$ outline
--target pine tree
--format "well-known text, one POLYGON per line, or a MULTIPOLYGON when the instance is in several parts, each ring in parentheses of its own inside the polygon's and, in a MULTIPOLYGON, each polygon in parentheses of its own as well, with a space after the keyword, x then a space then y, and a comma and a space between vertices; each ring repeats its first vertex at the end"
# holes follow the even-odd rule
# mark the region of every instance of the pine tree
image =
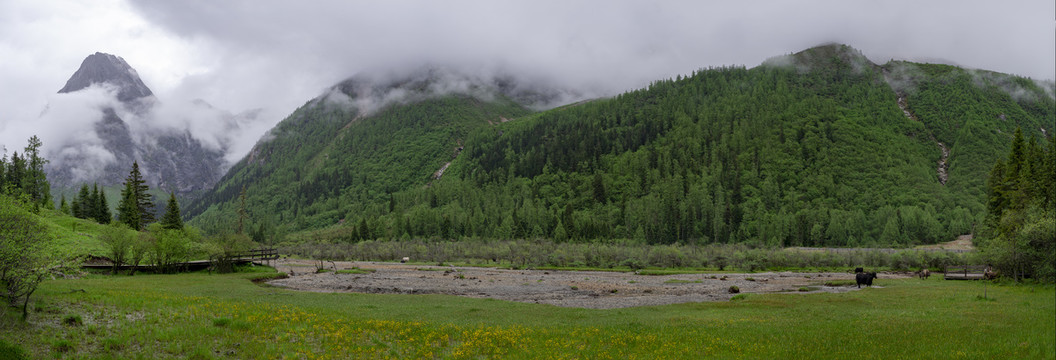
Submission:
MULTIPOLYGON (((138 206, 134 191, 122 191, 122 200, 118 208, 118 217, 120 222, 137 231, 142 230, 142 220, 138 210, 138 206)), ((128 190, 127 185, 125 190, 128 190)))
POLYGON ((109 224, 112 220, 112 214, 111 214, 104 190, 100 190, 97 197, 96 202, 96 211, 93 217, 98 223, 103 224, 109 224))
POLYGON ((243 234, 244 225, 245 221, 248 217, 248 214, 246 210, 246 189, 244 185, 240 191, 239 200, 239 208, 237 211, 237 230, 236 234, 243 234))
POLYGON ((1008 202, 1008 206, 1013 209, 1020 209, 1024 208, 1027 197, 1025 186, 1023 179, 1027 172, 1026 167, 1028 159, 1026 153, 1027 149, 1021 128, 1017 127, 1014 135, 1005 173, 1003 195, 1008 202))
POLYGON ((49 161, 40 156, 40 150, 42 143, 38 137, 34 134, 29 140, 24 152, 23 156, 26 163, 22 181, 23 187, 23 191, 39 204, 52 204, 48 206, 55 206, 51 202, 50 189, 50 185, 47 181, 43 166, 49 161))
POLYGON ((176 199, 174 193, 170 191, 170 198, 166 207, 166 212, 160 221, 163 228, 170 229, 182 229, 183 225, 180 213, 180 209, 176 199))
POLYGON ((87 184, 84 184, 75 198, 73 208, 73 216, 81 219, 85 219, 89 218, 93 207, 91 200, 91 196, 87 184))
POLYGON ((66 200, 65 195, 63 194, 60 199, 60 203, 59 210, 62 214, 70 215, 71 214, 71 210, 69 205, 66 200))
POLYGON ((101 198, 97 182, 93 186, 89 197, 86 202, 88 210, 87 212, 88 218, 97 219, 100 212, 99 204, 100 206, 99 198, 101 198))
POLYGON ((148 192, 149 188, 145 183, 139 170, 138 162, 134 162, 132 169, 124 184, 125 188, 122 191, 122 202, 118 209, 120 221, 128 225, 135 230, 142 230, 146 225, 155 221, 153 213, 154 205, 148 192))
MULTIPOLYGON (((6 154, 0 156, 0 192, 2 192, 4 188, 7 183, 6 178, 7 165, 7 161, 6 154)), ((6 148, 0 147, 1 152, 6 152, 6 148)))
POLYGON ((20 157, 17 151, 12 153, 6 174, 6 183, 17 189, 22 190, 22 182, 26 169, 26 163, 24 159, 20 157))

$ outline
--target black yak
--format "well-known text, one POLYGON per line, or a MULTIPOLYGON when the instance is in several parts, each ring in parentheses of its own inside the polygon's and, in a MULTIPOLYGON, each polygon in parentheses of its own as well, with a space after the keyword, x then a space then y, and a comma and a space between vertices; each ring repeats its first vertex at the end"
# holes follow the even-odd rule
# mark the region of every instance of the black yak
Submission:
POLYGON ((858 273, 863 273, 864 271, 865 270, 861 267, 857 267, 854 272, 857 274, 858 273))
POLYGON ((864 283, 867 286, 871 286, 873 281, 877 276, 875 272, 869 273, 862 272, 856 274, 856 282, 859 289, 864 283))

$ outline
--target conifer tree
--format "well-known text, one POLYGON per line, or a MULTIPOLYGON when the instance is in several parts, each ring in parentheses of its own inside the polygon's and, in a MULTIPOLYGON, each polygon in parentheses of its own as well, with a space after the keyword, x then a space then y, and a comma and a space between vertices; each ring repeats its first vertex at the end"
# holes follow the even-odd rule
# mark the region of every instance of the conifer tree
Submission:
POLYGON ((84 184, 77 195, 74 199, 73 209, 73 216, 82 219, 86 219, 90 217, 92 207, 91 202, 91 196, 87 184, 84 184))
POLYGON ((24 159, 20 157, 17 151, 12 153, 12 155, 6 173, 6 182, 13 187, 22 190, 22 181, 24 177, 26 166, 24 159))
POLYGON ((59 210, 62 214, 70 215, 71 214, 71 210, 69 205, 66 200, 65 195, 61 195, 59 210))
MULTIPOLYGON (((104 190, 99 190, 94 192, 96 195, 95 204, 95 210, 93 217, 99 224, 109 224, 112 220, 112 214, 111 214, 104 190)), ((98 189, 97 183, 94 187, 98 189)))
POLYGON ((122 200, 118 208, 118 217, 120 222, 137 231, 142 230, 142 219, 138 210, 138 206, 135 193, 132 191, 122 191, 122 200))
POLYGON ((133 162, 132 170, 124 183, 125 187, 122 191, 122 202, 118 209, 120 221, 128 225, 135 230, 142 230, 146 225, 155 221, 153 213, 154 205, 148 192, 149 188, 143 179, 139 169, 138 162, 133 162))
POLYGON ((239 200, 239 208, 237 211, 237 225, 236 234, 243 234, 245 220, 248 218, 248 214, 246 210, 246 189, 244 185, 240 191, 239 200))
POLYGON ((47 181, 43 166, 49 161, 40 156, 40 150, 42 143, 38 137, 35 135, 29 139, 23 156, 26 163, 22 181, 23 187, 23 191, 39 204, 48 204, 52 207, 50 192, 50 185, 47 181))
POLYGON ((95 183, 92 188, 90 195, 86 202, 88 210, 88 217, 92 219, 97 219, 99 212, 100 214, 99 202, 100 194, 97 182, 95 183))
POLYGON ((182 229, 183 225, 180 213, 180 208, 173 192, 170 192, 170 198, 166 207, 166 212, 160 221, 163 228, 170 229, 182 229))

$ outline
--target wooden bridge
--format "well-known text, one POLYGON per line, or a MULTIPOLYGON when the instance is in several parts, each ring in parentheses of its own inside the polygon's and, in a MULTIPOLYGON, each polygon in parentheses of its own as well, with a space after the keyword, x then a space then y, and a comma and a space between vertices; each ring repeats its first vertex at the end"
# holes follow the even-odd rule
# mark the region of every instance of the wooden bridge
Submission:
POLYGON ((945 272, 944 279, 949 280, 978 280, 990 278, 991 274, 989 267, 985 265, 951 265, 946 267, 945 272))
MULTIPOLYGON (((277 248, 261 248, 234 254, 225 260, 237 265, 252 263, 259 263, 279 259, 277 248)), ((215 264, 213 260, 195 260, 175 264, 171 264, 172 268, 183 269, 190 271, 206 269, 215 264)), ((135 265, 123 264, 116 269, 121 270, 151 271, 155 269, 155 265, 135 265)), ((110 269, 114 268, 112 262, 108 263, 98 263, 83 264, 81 268, 92 269, 110 269)), ((104 262, 110 262, 107 258, 104 262)))

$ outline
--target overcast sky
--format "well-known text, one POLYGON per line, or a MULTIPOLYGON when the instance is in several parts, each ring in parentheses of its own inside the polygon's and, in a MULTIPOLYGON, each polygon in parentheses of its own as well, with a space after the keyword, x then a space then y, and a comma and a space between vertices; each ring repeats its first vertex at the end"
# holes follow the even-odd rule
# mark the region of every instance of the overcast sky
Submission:
POLYGON ((232 112, 264 108, 262 123, 244 130, 233 149, 243 154, 261 134, 307 100, 321 94, 329 86, 364 69, 425 62, 508 67, 532 76, 544 76, 563 85, 617 92, 645 85, 649 80, 670 77, 704 67, 728 65, 755 66, 770 57, 795 52, 821 43, 838 42, 854 46, 878 64, 893 59, 949 63, 1043 79, 1056 79, 1056 5, 1052 0, 1024 1, 618 1, 286 1, 253 0, 149 1, 96 0, 88 1, 0 0, 0 144, 20 150, 29 134, 48 134, 64 131, 58 122, 37 122, 45 105, 56 102, 56 93, 88 54, 100 51, 124 57, 161 101, 173 104, 197 98, 232 112))

